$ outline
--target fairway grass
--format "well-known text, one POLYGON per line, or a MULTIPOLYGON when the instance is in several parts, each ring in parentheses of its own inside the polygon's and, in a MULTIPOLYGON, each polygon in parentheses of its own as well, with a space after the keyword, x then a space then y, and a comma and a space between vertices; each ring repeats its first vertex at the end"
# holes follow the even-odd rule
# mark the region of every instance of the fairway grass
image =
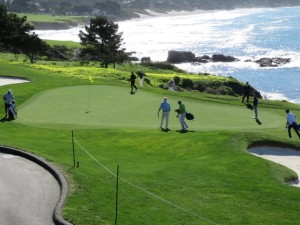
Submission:
MULTIPOLYGON (((41 92, 30 99, 18 108, 19 114, 18 118, 15 122, 31 126, 58 129, 102 129, 106 128, 156 130, 160 125, 160 119, 157 114, 159 106, 164 96, 139 89, 135 94, 130 94, 129 88, 125 87, 102 85, 82 85, 78 86, 64 87, 41 92)), ((243 104, 235 105, 218 104, 199 100, 181 98, 186 107, 187 111, 194 114, 195 120, 191 121, 187 121, 191 131, 206 130, 254 130, 274 128, 281 126, 282 115, 265 109, 259 110, 260 120, 262 124, 260 125, 252 118, 254 113, 243 104)), ((171 105, 170 124, 169 128, 172 130, 181 129, 174 110, 178 108, 178 98, 165 93, 171 105)))

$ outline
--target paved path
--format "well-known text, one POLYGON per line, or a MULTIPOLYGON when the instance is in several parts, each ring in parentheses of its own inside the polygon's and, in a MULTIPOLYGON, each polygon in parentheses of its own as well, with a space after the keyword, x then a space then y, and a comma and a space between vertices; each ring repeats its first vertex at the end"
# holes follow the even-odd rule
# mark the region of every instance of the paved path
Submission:
POLYGON ((48 171, 31 161, 21 157, 7 154, 0 153, 0 225, 53 225, 54 223, 52 218, 55 207, 59 199, 60 191, 60 187, 57 181, 48 171))

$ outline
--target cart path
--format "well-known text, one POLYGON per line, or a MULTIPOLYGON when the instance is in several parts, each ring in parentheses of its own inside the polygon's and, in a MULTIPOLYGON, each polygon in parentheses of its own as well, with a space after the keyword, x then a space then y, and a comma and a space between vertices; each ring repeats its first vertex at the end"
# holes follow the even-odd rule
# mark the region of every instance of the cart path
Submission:
POLYGON ((0 153, 0 219, 1 217, 0 225, 13 225, 17 224, 28 225, 51 225, 55 224, 53 221, 53 214, 60 195, 60 187, 57 181, 47 170, 33 162, 22 157, 14 155, 0 153))

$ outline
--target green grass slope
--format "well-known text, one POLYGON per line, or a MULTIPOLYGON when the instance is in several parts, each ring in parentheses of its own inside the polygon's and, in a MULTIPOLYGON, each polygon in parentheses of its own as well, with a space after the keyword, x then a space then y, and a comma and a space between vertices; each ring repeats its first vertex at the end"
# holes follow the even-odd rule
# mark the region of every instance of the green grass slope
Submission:
MULTIPOLYGON (((0 60, 0 76, 20 76, 29 79, 29 83, 9 85, 0 88, 4 92, 9 88, 13 89, 18 106, 18 120, 0 123, 0 145, 13 146, 41 156, 62 170, 69 183, 69 194, 63 209, 64 218, 75 224, 115 224, 115 205, 116 167, 120 165, 118 224, 127 225, 137 224, 154 225, 233 224, 297 224, 300 219, 300 189, 285 185, 284 180, 293 177, 295 173, 279 165, 248 154, 246 150, 249 145, 260 142, 293 146, 299 148, 299 140, 294 136, 289 140, 284 125, 284 108, 290 108, 299 116, 299 106, 282 102, 260 101, 259 108, 260 125, 252 119, 253 111, 240 103, 240 99, 223 96, 208 96, 197 93, 181 92, 171 92, 149 87, 140 88, 136 94, 130 95, 129 84, 106 75, 115 72, 110 70, 99 70, 93 84, 86 81, 90 70, 82 70, 79 77, 71 69, 62 72, 41 69, 41 67, 0 60), (168 97, 172 105, 171 132, 158 131, 157 109, 164 96, 168 97), (174 112, 179 98, 183 100, 188 110, 195 115, 195 120, 189 122, 190 132, 185 133, 175 132, 180 127, 174 112), (71 130, 74 130, 75 162, 79 162, 79 168, 73 167, 71 130)), ((120 71, 118 77, 129 75, 128 70, 120 71)), ((0 110, 4 112, 2 104, 0 110)))

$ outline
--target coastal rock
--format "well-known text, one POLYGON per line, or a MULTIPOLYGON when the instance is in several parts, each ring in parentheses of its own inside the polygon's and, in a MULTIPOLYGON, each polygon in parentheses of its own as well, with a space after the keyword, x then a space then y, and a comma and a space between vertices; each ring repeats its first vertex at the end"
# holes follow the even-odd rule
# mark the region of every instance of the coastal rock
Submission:
MULTIPOLYGON (((187 51, 175 51, 173 50, 168 52, 168 55, 167 62, 175 64, 184 63, 191 63, 194 65, 198 65, 202 63, 215 62, 225 62, 223 63, 232 62, 236 62, 241 60, 232 56, 228 56, 221 54, 215 54, 211 57, 207 55, 199 56, 196 57, 194 53, 187 51)), ((258 60, 247 59, 245 62, 253 62, 257 63, 262 67, 277 67, 290 62, 292 60, 289 58, 283 58, 277 57, 275 58, 262 58, 258 60)))
POLYGON ((211 57, 210 57, 206 55, 202 55, 204 56, 196 57, 195 58, 195 62, 200 63, 207 63, 211 61, 212 60, 211 57))
POLYGON ((169 51, 168 54, 167 62, 172 63, 179 63, 190 62, 194 62, 195 60, 195 54, 191 53, 193 52, 185 51, 169 51))
POLYGON ((277 67, 281 65, 289 63, 291 59, 289 58, 261 58, 261 59, 254 61, 260 65, 260 67, 277 67))
POLYGON ((231 62, 238 61, 240 60, 232 56, 227 56, 220 54, 216 54, 212 56, 212 61, 215 62, 231 62))
POLYGON ((144 62, 151 62, 151 58, 149 57, 142 57, 141 60, 142 64, 144 62))
POLYGON ((238 61, 240 60, 232 56, 226 56, 222 54, 215 54, 211 57, 207 55, 200 56, 196 57, 194 53, 187 51, 169 51, 168 54, 167 62, 172 63, 183 63, 187 62, 196 64, 200 63, 217 62, 233 62, 238 61))

